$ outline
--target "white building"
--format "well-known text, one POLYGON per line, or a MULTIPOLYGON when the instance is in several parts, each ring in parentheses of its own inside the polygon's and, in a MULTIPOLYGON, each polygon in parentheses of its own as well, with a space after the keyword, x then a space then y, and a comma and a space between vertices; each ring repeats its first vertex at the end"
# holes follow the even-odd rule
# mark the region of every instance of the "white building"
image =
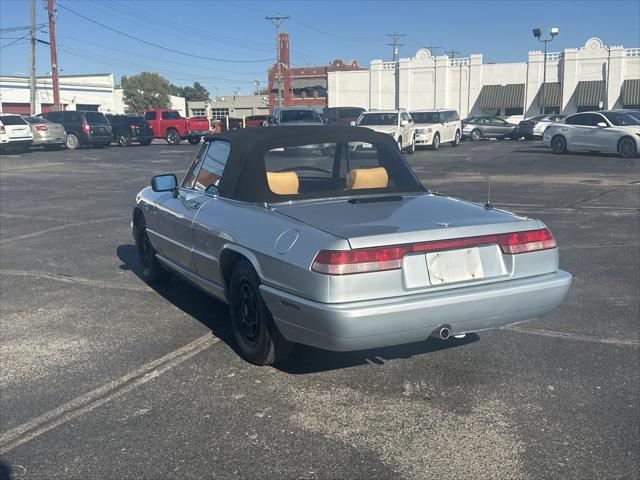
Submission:
POLYGON ((232 95, 230 96, 217 97, 207 101, 192 101, 188 102, 189 115, 221 120, 227 117, 234 118, 241 118, 252 115, 269 115, 269 97, 264 95, 232 95))
MULTIPOLYGON (((462 117, 481 114, 520 118, 540 114, 542 94, 544 54, 539 51, 529 52, 528 61, 519 63, 484 64, 482 54, 475 54, 465 58, 450 58, 446 56, 433 56, 428 49, 419 49, 414 57, 399 59, 399 89, 400 107, 410 110, 447 107, 457 109, 462 117)), ((547 54, 544 111, 569 114, 578 111, 613 108, 640 108, 640 48, 607 47, 598 38, 590 38, 583 47, 547 54)), ((395 104, 394 63, 373 60, 369 70, 328 72, 328 106, 355 106, 370 109, 393 109, 395 104)))
MULTIPOLYGON (((65 75, 59 77, 60 103, 63 110, 90 110, 108 113, 124 113, 126 106, 123 101, 122 90, 114 88, 113 74, 91 74, 87 75, 65 75)), ((28 77, 20 76, 0 76, 0 111, 7 113, 30 114, 30 86, 28 77)), ((51 77, 36 77, 36 113, 42 113, 50 110, 53 104, 53 91, 51 77)), ((170 96, 171 109, 178 110, 183 116, 187 114, 185 98, 170 96)))

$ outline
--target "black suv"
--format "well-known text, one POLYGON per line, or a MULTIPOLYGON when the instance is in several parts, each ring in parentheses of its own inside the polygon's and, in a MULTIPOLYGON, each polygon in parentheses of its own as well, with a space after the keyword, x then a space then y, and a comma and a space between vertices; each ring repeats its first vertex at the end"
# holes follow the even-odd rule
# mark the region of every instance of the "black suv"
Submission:
POLYGON ((112 128, 104 114, 94 111, 53 111, 40 114, 40 116, 52 122, 62 124, 67 134, 65 145, 70 150, 75 150, 81 145, 91 145, 95 148, 102 148, 110 144, 113 139, 112 128))
POLYGON ((111 115, 107 114, 107 118, 111 125, 114 139, 121 146, 130 146, 134 141, 146 146, 150 145, 154 137, 154 133, 149 123, 142 116, 120 115, 111 115))

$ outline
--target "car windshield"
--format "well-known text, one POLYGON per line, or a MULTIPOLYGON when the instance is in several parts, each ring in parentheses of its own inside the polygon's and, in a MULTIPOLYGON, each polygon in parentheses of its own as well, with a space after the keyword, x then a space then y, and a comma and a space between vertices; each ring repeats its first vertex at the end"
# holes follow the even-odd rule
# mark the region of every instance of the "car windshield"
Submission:
POLYGON ((9 115, 7 116, 0 116, 0 121, 4 125, 8 126, 19 125, 24 125, 26 124, 25 120, 21 117, 17 115, 9 115))
POLYGON ((297 197, 302 199, 332 197, 350 197, 365 194, 416 192, 424 192, 424 188, 414 174, 400 153, 389 143, 374 144, 350 141, 346 142, 312 144, 274 148, 266 152, 264 161, 269 190, 278 196, 297 197))
POLYGON ((281 110, 281 123, 309 122, 320 123, 321 120, 318 114, 313 110, 308 110, 305 109, 301 110, 281 110))
POLYGON ((425 124, 438 123, 440 122, 439 117, 439 112, 411 112, 411 116, 416 124, 425 124))
POLYGON ((358 125, 397 125, 398 114, 394 113, 366 113, 368 114, 363 114, 358 122, 358 125))
POLYGON ((361 114, 363 110, 358 108, 350 109, 346 109, 342 108, 344 109, 340 109, 339 114, 341 118, 356 118, 361 114))
POLYGON ((108 121, 104 115, 104 114, 96 112, 86 112, 85 115, 86 121, 89 123, 101 125, 109 125, 108 121))
POLYGON ((619 126, 640 125, 640 120, 633 116, 626 113, 620 112, 600 112, 615 126, 619 126))

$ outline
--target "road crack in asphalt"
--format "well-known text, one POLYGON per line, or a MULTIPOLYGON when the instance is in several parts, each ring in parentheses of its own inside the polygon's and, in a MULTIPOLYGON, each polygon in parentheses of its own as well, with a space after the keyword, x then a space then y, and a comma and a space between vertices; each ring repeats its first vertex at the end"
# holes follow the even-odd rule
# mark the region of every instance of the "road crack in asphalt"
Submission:
POLYGON ((211 334, 207 334, 182 347, 146 364, 139 368, 105 385, 65 403, 54 409, 19 426, 0 434, 0 454, 4 454, 13 449, 40 436, 50 430, 68 422, 73 419, 109 402, 142 385, 156 378, 218 342, 220 339, 211 334))
POLYGON ((5 269, 0 269, 0 275, 19 276, 23 277, 48 279, 60 282, 91 286, 94 287, 122 290, 146 292, 153 292, 152 288, 146 285, 128 285, 121 283, 116 283, 90 279, 86 278, 63 274, 58 274, 39 271, 25 271, 5 269))
POLYGON ((508 325, 499 328, 502 330, 512 331, 527 334, 566 339, 584 342, 591 342, 623 346, 640 347, 640 341, 634 340, 621 339, 606 337, 597 337, 579 334, 556 331, 551 330, 522 328, 516 325, 508 325))
POLYGON ((68 228, 90 225, 119 220, 130 219, 130 216, 119 216, 117 217, 111 217, 102 219, 90 220, 82 222, 73 222, 37 231, 0 240, 0 244, 4 244, 20 240, 23 240, 53 232, 64 230, 68 228))

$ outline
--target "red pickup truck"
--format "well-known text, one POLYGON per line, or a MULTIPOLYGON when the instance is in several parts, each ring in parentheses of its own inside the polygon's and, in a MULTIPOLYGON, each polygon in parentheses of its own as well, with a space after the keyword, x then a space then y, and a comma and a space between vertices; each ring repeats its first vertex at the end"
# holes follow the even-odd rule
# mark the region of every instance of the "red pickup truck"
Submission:
POLYGON ((178 111, 157 109, 159 110, 150 110, 145 112, 145 120, 151 125, 156 139, 166 139, 167 143, 174 145, 179 144, 181 140, 187 139, 192 144, 196 144, 200 142, 202 137, 209 133, 209 121, 205 118, 183 118, 178 111))

